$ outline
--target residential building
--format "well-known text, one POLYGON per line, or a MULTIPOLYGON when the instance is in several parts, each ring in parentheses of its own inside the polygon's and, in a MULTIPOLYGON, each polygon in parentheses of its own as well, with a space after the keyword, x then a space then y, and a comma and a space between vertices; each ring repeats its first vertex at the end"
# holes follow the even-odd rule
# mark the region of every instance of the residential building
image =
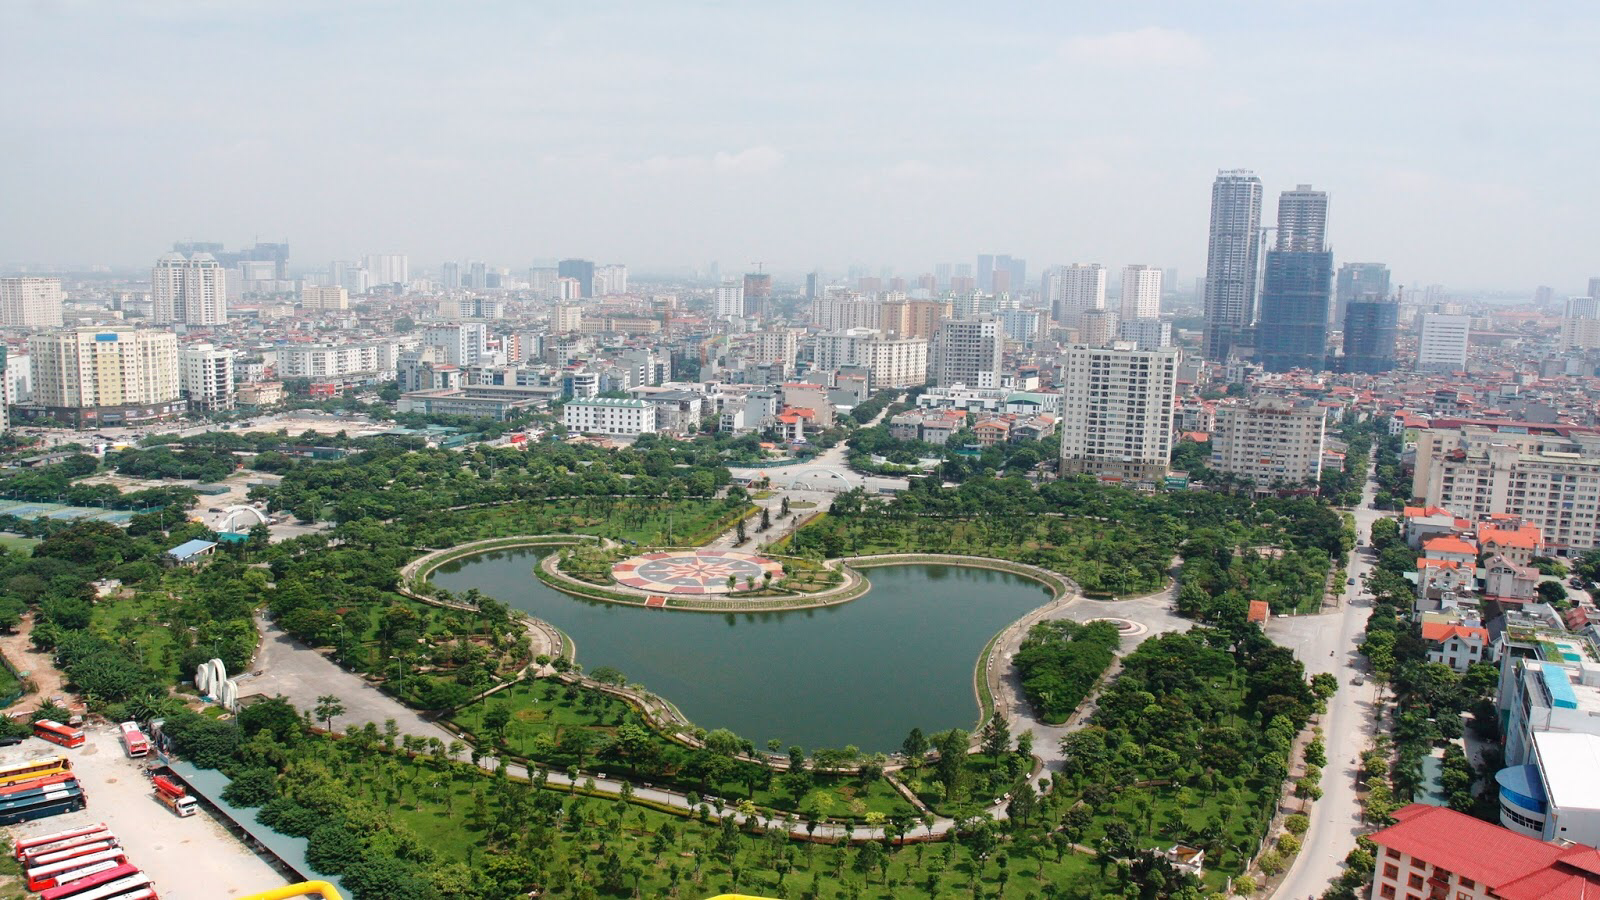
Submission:
POLYGON ((1541 529, 1535 524, 1511 515, 1495 515, 1477 526, 1477 542, 1485 554, 1498 554, 1521 566, 1531 565, 1534 558, 1544 556, 1546 551, 1541 529))
POLYGON ((1538 569, 1516 562, 1497 553, 1486 560, 1483 567, 1483 598, 1499 602, 1504 607, 1535 602, 1537 598, 1537 586, 1541 579, 1538 569))
POLYGON ((781 363, 790 371, 798 359, 800 330, 786 328, 772 328, 752 333, 749 351, 751 361, 764 364, 781 363))
POLYGON ((345 344, 323 345, 288 345, 275 350, 275 371, 278 378, 307 378, 314 382, 376 381, 392 377, 397 367, 400 352, 397 343, 379 341, 345 344))
POLYGON ((920 386, 927 381, 928 342, 920 338, 891 338, 876 329, 857 328, 816 336, 813 347, 814 368, 824 371, 833 371, 846 366, 857 366, 867 369, 871 375, 871 390, 920 386))
POLYGON ((543 404, 552 392, 502 387, 468 385, 459 387, 420 391, 403 394, 397 404, 397 411, 430 414, 480 417, 503 421, 516 415, 523 410, 543 404))
POLYGON ((880 304, 876 299, 846 292, 830 291, 812 302, 810 314, 811 326, 825 332, 841 331, 852 328, 875 328, 879 326, 880 314, 880 304))
POLYGON ((1118 339, 1118 316, 1115 310, 1103 309, 1086 309, 1079 313, 1077 326, 1078 342, 1093 347, 1107 347, 1118 339))
POLYGON ((1322 408, 1312 401, 1292 402, 1282 398, 1262 397, 1249 402, 1219 404, 1215 410, 1215 424, 1211 434, 1212 453, 1209 465, 1211 469, 1246 479, 1259 491, 1316 485, 1320 477, 1325 433, 1325 416, 1322 408))
POLYGON ((745 316, 745 288, 741 285, 730 282, 716 287, 713 305, 713 315, 720 320, 745 316))
POLYGON ((301 307, 308 310, 345 310, 349 308, 348 297, 348 292, 344 287, 336 286, 324 286, 304 285, 301 289, 301 307))
POLYGON ((1126 265, 1122 272, 1120 315, 1122 321, 1145 319, 1155 319, 1159 317, 1162 292, 1163 270, 1158 267, 1146 265, 1126 265))
POLYGON ((571 278, 576 280, 580 297, 587 298, 595 296, 594 287, 595 265, 593 261, 580 259, 563 259, 558 264, 558 275, 562 278, 571 278))
POLYGON ((1575 556, 1600 544, 1600 433, 1566 426, 1536 426, 1528 423, 1435 420, 1434 427, 1418 430, 1412 491, 1426 506, 1441 507, 1460 518, 1478 522, 1498 514, 1510 514, 1538 528, 1550 556, 1575 556))
POLYGON ((563 405, 563 424, 570 430, 578 433, 629 436, 657 432, 657 408, 646 400, 603 398, 570 399, 563 405))
POLYGON ((63 325, 62 310, 64 296, 59 278, 22 276, 0 278, 0 326, 26 328, 59 328, 63 325))
POLYGON ((193 326, 221 325, 227 322, 227 296, 225 271, 210 253, 198 253, 188 256, 178 253, 169 253, 159 258, 152 272, 152 321, 156 324, 177 324, 193 326))
POLYGON ((1497 701, 1502 727, 1506 765, 1515 766, 1531 762, 1535 734, 1542 732, 1600 734, 1600 663, 1594 662, 1595 644, 1578 634, 1567 632, 1558 625, 1528 624, 1526 618, 1509 616, 1496 643, 1501 672, 1497 701))
POLYGON ((1575 845, 1563 846, 1534 839, 1446 807, 1412 804, 1393 813, 1396 823, 1369 836, 1379 846, 1368 896, 1373 900, 1546 900, 1594 896, 1600 889, 1600 861, 1593 846, 1575 845))
POLYGON ((959 385, 976 388, 999 388, 1001 382, 1004 336, 999 322, 992 318, 950 319, 942 323, 936 335, 932 351, 931 375, 936 385, 943 387, 959 385))
POLYGON ((447 291, 454 291, 462 288, 461 268, 459 262, 447 261, 441 265, 441 287, 447 291))
POLYGON ((409 285, 409 256, 402 254, 389 253, 368 255, 363 260, 371 285, 404 286, 409 285))
POLYGON ((580 331, 582 324, 582 308, 576 304, 568 303, 558 303, 554 308, 551 318, 551 332, 557 334, 568 334, 580 331))
POLYGON ((186 408, 180 389, 177 336, 170 332, 121 326, 81 327, 34 334, 27 339, 32 370, 33 402, 27 407, 18 407, 19 417, 60 419, 80 428, 142 423, 181 414, 186 408))
POLYGON ((1382 301, 1390 298, 1390 271, 1384 263, 1343 263, 1337 272, 1335 291, 1335 302, 1330 323, 1337 327, 1346 321, 1349 305, 1357 301, 1382 301))
POLYGON ((427 346, 438 346, 444 351, 444 362, 458 366, 476 365, 487 358, 487 326, 480 322, 461 322, 455 323, 430 325, 422 331, 422 345, 427 346))
POLYGON ((1157 350, 1173 346, 1171 322, 1155 318, 1141 318, 1131 320, 1123 319, 1118 322, 1118 339, 1136 344, 1138 350, 1157 350))
POLYGON ((1465 315, 1434 313, 1422 313, 1418 320, 1419 335, 1416 368, 1419 372, 1447 373, 1465 371, 1472 317, 1465 315))
POLYGON ((594 296, 607 296, 622 295, 628 293, 628 270, 626 265, 618 264, 609 264, 596 267, 594 273, 594 296))
POLYGON ((190 409, 208 412, 231 410, 235 407, 234 355, 230 350, 220 349, 209 343, 199 343, 183 347, 179 352, 180 387, 190 409))
POLYGON ((1421 638, 1425 646, 1428 662, 1446 665, 1458 673, 1464 673, 1473 665, 1486 660, 1489 642, 1488 630, 1480 626, 1450 623, 1423 622, 1421 626, 1421 638))
POLYGON ((1053 318, 1062 326, 1077 327, 1082 312, 1093 309, 1104 309, 1106 305, 1106 287, 1107 273, 1104 267, 1097 263, 1089 264, 1077 263, 1072 265, 1056 267, 1046 277, 1046 300, 1050 306, 1053 318))
POLYGON ((1177 371, 1180 353, 1177 349, 1142 351, 1129 342, 1118 342, 1109 349, 1075 345, 1068 348, 1063 360, 1064 392, 1061 427, 1061 474, 1091 474, 1104 479, 1145 484, 1154 483, 1166 474, 1172 446, 1172 423, 1177 371))
POLYGON ((948 300, 914 300, 898 299, 881 303, 879 307, 880 320, 877 327, 892 337, 907 338, 920 338, 927 341, 932 341, 942 320, 951 316, 953 308, 948 300))
POLYGON ((1363 295, 1347 301, 1343 318, 1343 355, 1340 362, 1343 372, 1369 374, 1382 374, 1393 370, 1397 364, 1396 351, 1398 333, 1399 303, 1383 296, 1363 295))
POLYGON ((1333 273, 1333 257, 1324 245, 1327 203, 1326 193, 1313 190, 1310 185, 1300 185, 1294 190, 1280 195, 1276 247, 1267 253, 1256 339, 1257 357, 1267 372, 1285 372, 1296 368, 1318 370, 1325 368, 1333 273))
POLYGON ((1203 351, 1206 359, 1224 363, 1235 345, 1248 346, 1255 313, 1256 286, 1262 186, 1258 177, 1248 170, 1221 170, 1213 184, 1204 296, 1205 321, 1203 351))

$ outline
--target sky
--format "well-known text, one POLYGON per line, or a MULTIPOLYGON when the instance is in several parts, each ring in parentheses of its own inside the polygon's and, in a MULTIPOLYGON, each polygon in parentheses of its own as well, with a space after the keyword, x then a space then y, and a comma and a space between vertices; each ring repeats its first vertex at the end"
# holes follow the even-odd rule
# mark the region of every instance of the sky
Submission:
POLYGON ((289 241, 297 270, 375 252, 407 252, 417 273, 454 258, 522 269, 536 260, 572 256, 629 264, 634 272, 719 264, 726 274, 760 262, 779 275, 859 264, 912 276, 989 251, 1027 258, 1031 280, 1045 265, 1078 262, 1176 267, 1184 284, 1203 274, 1210 186, 1218 168, 1253 168, 1264 181, 1270 222, 1279 192, 1307 182, 1330 193, 1329 238, 1337 261, 1386 261, 1398 284, 1579 293, 1599 270, 1600 4, 1280 0, 1260 3, 616 2, 403 2, 399 0, 6 0, 0 7, 0 264, 147 266, 175 240, 289 241))

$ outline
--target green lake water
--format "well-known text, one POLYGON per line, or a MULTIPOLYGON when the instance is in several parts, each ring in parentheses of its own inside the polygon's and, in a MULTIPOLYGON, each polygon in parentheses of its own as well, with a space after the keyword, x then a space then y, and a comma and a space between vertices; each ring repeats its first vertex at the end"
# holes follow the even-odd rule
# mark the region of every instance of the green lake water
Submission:
POLYGON ((653 610, 579 599, 545 586, 531 571, 547 550, 531 549, 489 552, 447 564, 434 572, 431 581, 459 595, 471 587, 549 622, 571 635, 585 670, 610 665, 674 703, 693 722, 708 729, 727 728, 761 746, 771 737, 809 749, 853 744, 865 751, 894 751, 913 726, 928 733, 953 727, 972 728, 978 715, 971 677, 978 655, 991 637, 1011 622, 1049 600, 1049 591, 1039 582, 1003 572, 943 565, 900 565, 863 570, 873 586, 865 596, 841 605, 809 610, 731 614, 653 610))

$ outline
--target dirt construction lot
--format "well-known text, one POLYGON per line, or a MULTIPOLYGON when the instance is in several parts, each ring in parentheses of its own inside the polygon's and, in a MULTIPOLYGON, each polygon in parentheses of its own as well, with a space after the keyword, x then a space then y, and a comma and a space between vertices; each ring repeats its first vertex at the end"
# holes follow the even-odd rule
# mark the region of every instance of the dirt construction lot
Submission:
POLYGON ((0 753, 0 765, 59 753, 68 756, 88 799, 88 809, 5 828, 11 838, 49 833, 104 822, 119 838, 130 862, 149 874, 163 900, 211 900, 257 892, 288 884, 289 880, 233 836, 203 807, 194 817, 178 818, 152 798, 151 788, 142 771, 142 761, 127 759, 111 725, 86 727, 87 744, 67 751, 33 738, 0 753))

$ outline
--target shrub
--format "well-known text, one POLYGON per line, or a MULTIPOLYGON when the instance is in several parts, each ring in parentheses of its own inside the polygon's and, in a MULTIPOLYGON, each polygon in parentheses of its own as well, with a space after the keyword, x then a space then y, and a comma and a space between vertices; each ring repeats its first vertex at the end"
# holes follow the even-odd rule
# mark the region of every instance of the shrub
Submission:
POLYGON ((1285 828, 1292 834, 1296 836, 1302 836, 1308 830, 1309 824, 1309 820, 1306 815, 1297 813, 1287 817, 1285 821, 1285 828))

